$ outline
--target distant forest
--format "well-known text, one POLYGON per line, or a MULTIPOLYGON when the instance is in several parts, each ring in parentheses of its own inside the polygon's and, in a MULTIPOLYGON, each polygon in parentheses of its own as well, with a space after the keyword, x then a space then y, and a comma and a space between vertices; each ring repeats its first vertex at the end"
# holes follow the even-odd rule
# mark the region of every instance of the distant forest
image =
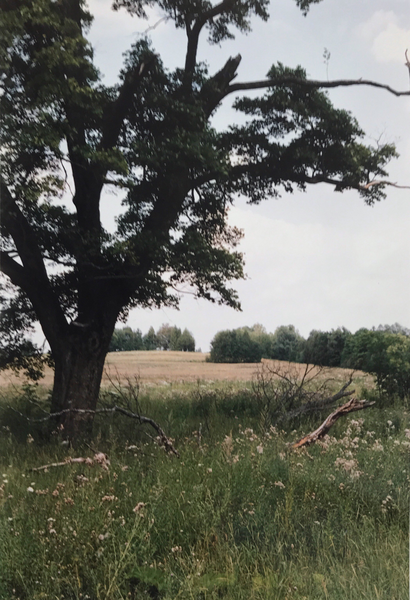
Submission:
POLYGON ((260 362, 262 358, 313 364, 326 367, 341 367, 368 372, 375 376, 378 388, 389 393, 397 394, 402 397, 408 397, 410 393, 410 330, 397 323, 393 325, 383 325, 370 329, 362 328, 353 334, 344 327, 325 332, 312 330, 307 339, 302 337, 296 328, 292 325, 278 327, 273 334, 267 332, 263 325, 257 324, 252 327, 243 327, 238 329, 221 331, 216 334, 211 343, 210 362, 234 363, 243 362, 260 362))
POLYGON ((182 331, 177 327, 167 324, 163 324, 156 333, 152 326, 144 336, 140 329, 132 330, 130 327, 116 328, 112 337, 109 349, 110 352, 118 351, 153 350, 170 350, 191 352, 195 352, 195 340, 191 332, 186 329, 182 331))

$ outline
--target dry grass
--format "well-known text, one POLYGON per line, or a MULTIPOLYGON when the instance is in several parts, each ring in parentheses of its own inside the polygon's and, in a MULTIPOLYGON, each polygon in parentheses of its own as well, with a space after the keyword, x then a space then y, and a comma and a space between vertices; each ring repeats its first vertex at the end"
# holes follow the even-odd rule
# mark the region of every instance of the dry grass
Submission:
MULTIPOLYGON (((108 383, 108 377, 116 378, 118 372, 120 379, 132 378, 138 376, 142 383, 194 382, 198 380, 211 381, 251 381, 254 377, 259 365, 245 363, 235 364, 206 363, 207 353, 192 353, 164 351, 136 351, 108 353, 106 363, 106 371, 103 378, 103 385, 108 383)), ((15 376, 11 371, 0 372, 0 386, 4 388, 10 385, 20 385, 24 378, 15 376)), ((348 371, 344 369, 331 369, 331 376, 336 379, 347 380, 348 371)), ((50 387, 53 382, 53 373, 52 369, 47 369, 45 377, 41 380, 40 385, 50 387)), ((303 373, 305 365, 294 363, 291 370, 303 373)), ((363 382, 370 383, 372 378, 362 373, 356 373, 356 377, 363 378, 363 382)), ((265 361, 275 367, 280 365, 282 361, 265 361)), ((326 376, 330 376, 328 370, 326 376)))

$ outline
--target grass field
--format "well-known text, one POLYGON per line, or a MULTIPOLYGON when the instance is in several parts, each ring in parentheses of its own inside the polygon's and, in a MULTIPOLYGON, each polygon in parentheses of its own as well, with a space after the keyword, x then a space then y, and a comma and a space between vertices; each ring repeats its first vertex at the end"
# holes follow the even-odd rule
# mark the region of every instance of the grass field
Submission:
MULTIPOLYGON (((157 420, 172 438, 181 458, 166 454, 150 430, 117 416, 97 419, 93 441, 77 451, 62 445, 58 432, 46 441, 43 426, 24 421, 7 406, 11 405, 30 415, 42 414, 30 400, 44 405, 44 395, 32 387, 19 392, 4 388, 0 408, 0 600, 177 600, 408 600, 409 560, 408 562, 410 421, 408 407, 388 399, 367 410, 339 420, 324 441, 294 452, 288 445, 318 425, 323 416, 296 421, 282 428, 267 426, 251 386, 239 378, 229 382, 227 373, 255 372, 256 365, 221 365, 220 377, 196 354, 180 356, 176 353, 120 353, 109 356, 123 378, 139 374, 143 382, 138 399, 142 412, 157 420), (98 461, 97 451, 107 455, 98 461), (83 457, 88 462, 72 462, 83 457), (46 469, 32 470, 55 463, 46 469), (183 358, 193 361, 181 364, 183 358)), ((339 370, 333 374, 339 382, 347 373, 339 370)), ((102 399, 109 402, 111 390, 106 387, 102 399)))
MULTIPOLYGON (((142 383, 154 383, 158 384, 176 382, 219 381, 251 381, 258 368, 258 364, 223 364, 207 363, 206 358, 210 355, 205 353, 192 353, 165 351, 138 351, 134 352, 115 352, 107 355, 103 385, 109 384, 108 377, 116 377, 117 372, 121 379, 138 377, 142 383)), ((0 387, 5 387, 11 384, 18 385, 22 381, 9 371, 0 372, 0 387)), ((53 373, 51 369, 46 368, 45 377, 40 381, 40 385, 47 388, 52 385, 53 373)), ((358 371, 355 378, 361 380, 366 386, 372 382, 372 378, 358 371)), ((332 369, 332 376, 342 379, 347 377, 347 371, 343 369, 332 369)), ((304 365, 295 364, 294 368, 303 372, 304 365)), ((282 361, 265 361, 278 364, 282 361)))

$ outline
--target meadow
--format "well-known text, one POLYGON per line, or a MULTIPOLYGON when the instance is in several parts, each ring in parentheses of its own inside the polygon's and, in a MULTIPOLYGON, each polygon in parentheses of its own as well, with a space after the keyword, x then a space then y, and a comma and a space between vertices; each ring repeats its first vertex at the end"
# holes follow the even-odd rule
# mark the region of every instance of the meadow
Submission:
MULTIPOLYGON (((355 376, 356 396, 377 400, 375 406, 340 419, 324 439, 306 448, 292 450, 289 444, 315 428, 328 413, 296 419, 279 427, 265 422, 252 382, 257 365, 218 365, 226 368, 218 374, 196 354, 178 357, 172 353, 149 353, 151 357, 110 355, 111 372, 119 375, 121 390, 114 389, 106 379, 101 399, 102 405, 136 399, 136 408, 162 425, 181 457, 166 453, 153 430, 117 414, 96 418, 94 439, 76 451, 63 444, 59 430, 48 436, 47 423, 35 423, 22 418, 13 408, 35 419, 47 405, 47 386, 3 386, 0 407, 0 506, 0 598, 5 600, 52 599, 70 600, 173 599, 371 600, 408 598, 409 566, 408 556, 410 423, 408 406, 391 398, 379 398, 363 374, 355 376), (150 373, 141 365, 150 360, 155 362, 150 373), (235 370, 247 378, 233 375, 235 370)), ((333 375, 338 384, 349 375, 338 369, 333 375)))

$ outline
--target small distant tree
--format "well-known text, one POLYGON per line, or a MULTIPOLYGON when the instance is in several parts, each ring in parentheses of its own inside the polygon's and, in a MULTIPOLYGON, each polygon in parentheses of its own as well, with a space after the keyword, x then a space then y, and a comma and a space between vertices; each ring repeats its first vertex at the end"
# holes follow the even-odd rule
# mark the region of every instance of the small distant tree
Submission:
POLYGON ((345 344, 348 338, 352 335, 351 332, 344 327, 331 330, 328 339, 328 362, 327 366, 332 367, 340 367, 342 362, 342 356, 345 344))
POLYGON ((154 328, 151 326, 147 334, 143 336, 143 345, 144 349, 149 351, 154 350, 155 350, 159 347, 159 343, 154 328))
POLYGON ((309 335, 305 343, 303 353, 303 362, 307 364, 311 364, 323 366, 328 364, 329 358, 328 348, 329 334, 318 330, 312 330, 309 335))
POLYGON ((369 360, 370 356, 369 354, 372 342, 374 331, 365 328, 361 328, 346 340, 342 354, 341 363, 341 367, 357 369, 369 372, 369 360))
POLYGON ((259 345, 261 352, 262 358, 270 358, 272 353, 272 345, 273 335, 268 333, 263 325, 256 323, 250 328, 243 328, 248 331, 251 338, 254 341, 259 345))
POLYGON ((115 329, 110 343, 109 350, 110 352, 117 351, 131 351, 142 350, 144 346, 142 337, 142 333, 138 328, 135 332, 129 327, 125 327, 121 329, 115 329))
POLYGON ((177 341, 177 348, 179 351, 190 352, 195 352, 195 340, 191 332, 190 332, 185 328, 181 335, 179 337, 177 341))
POLYGON ((295 362, 299 362, 303 347, 304 339, 296 329, 294 325, 289 325, 287 326, 281 326, 276 329, 272 339, 271 354, 271 358, 284 361, 295 362))
POLYGON ((171 342, 173 334, 173 327, 168 324, 163 324, 158 330, 156 334, 158 342, 158 347, 164 350, 169 350, 171 347, 171 342))
POLYGON ((176 351, 180 351, 179 345, 179 341, 182 334, 181 329, 176 326, 172 328, 170 340, 170 350, 176 351))

